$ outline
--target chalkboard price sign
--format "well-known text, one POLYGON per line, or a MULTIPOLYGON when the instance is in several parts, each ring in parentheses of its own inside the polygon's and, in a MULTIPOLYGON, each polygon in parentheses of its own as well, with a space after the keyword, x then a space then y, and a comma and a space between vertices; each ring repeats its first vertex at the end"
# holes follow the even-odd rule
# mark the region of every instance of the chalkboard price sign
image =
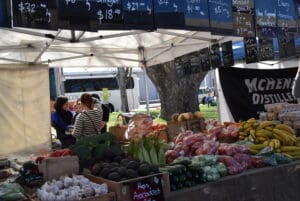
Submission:
POLYGON ((142 29, 154 29, 154 16, 153 5, 152 0, 123 0, 123 4, 124 22, 125 27, 129 28, 142 29))
POLYGON ((274 59, 274 53, 273 44, 273 40, 271 39, 266 39, 260 38, 259 41, 259 60, 261 61, 270 60, 274 59))
POLYGON ((10 5, 9 0, 3 0, 1 1, 0 2, 0 27, 11 27, 10 12, 10 5))
POLYGON ((201 69, 202 72, 209 71, 211 69, 210 56, 210 49, 208 48, 203 48, 205 49, 201 49, 199 52, 200 61, 201 69))
POLYGON ((254 14, 254 0, 233 0, 233 5, 232 3, 233 9, 233 24, 234 34, 239 36, 248 37, 255 37, 255 33, 254 14))
POLYGON ((294 0, 278 0, 277 3, 278 3, 277 6, 277 17, 278 19, 277 24, 278 28, 282 30, 284 32, 296 32, 297 30, 297 20, 296 8, 295 6, 296 4, 294 0))
POLYGON ((278 38, 279 48, 279 52, 280 58, 286 58, 294 56, 296 56, 296 50, 294 38, 291 36, 287 37, 278 38))
POLYGON ((227 34, 232 34, 233 25, 232 16, 232 1, 230 0, 208 0, 209 4, 210 22, 211 32, 213 33, 226 35, 227 34))
POLYGON ((130 183, 130 193, 132 201, 164 201, 163 189, 162 188, 161 178, 157 176, 153 176, 153 177, 148 178, 141 181, 130 183))
POLYGON ((199 1, 193 0, 186 0, 185 8, 184 13, 185 11, 185 25, 186 29, 199 30, 209 31, 209 16, 208 1, 203 1, 197 0, 199 1))
POLYGON ((256 39, 255 37, 245 37, 244 39, 245 51, 246 59, 246 63, 253 63, 258 62, 258 55, 256 39))
POLYGON ((220 52, 220 48, 219 44, 213 44, 210 49, 210 56, 211 62, 211 66, 213 69, 221 67, 221 61, 220 52))
POLYGON ((12 1, 12 4, 14 16, 13 18, 14 22, 14 26, 16 26, 32 28, 53 29, 57 29, 57 23, 56 19, 57 15, 57 8, 56 1, 50 0, 15 0, 17 1, 12 1))
POLYGON ((232 45, 232 41, 229 41, 221 44, 222 54, 222 58, 223 66, 226 67, 232 67, 234 65, 234 61, 232 45))
POLYGON ((83 30, 96 31, 99 29, 123 29, 124 22, 123 21, 123 14, 122 1, 120 0, 74 0, 60 0, 58 6, 59 4, 59 27, 61 28, 83 30))
POLYGON ((171 28, 180 29, 185 27, 185 9, 184 4, 185 6, 185 1, 181 0, 154 0, 155 24, 156 28, 171 28))
POLYGON ((277 12, 276 8, 277 6, 275 2, 274 4, 274 0, 255 0, 256 14, 257 36, 262 37, 276 37, 277 35, 277 22, 276 24, 277 18, 277 12))

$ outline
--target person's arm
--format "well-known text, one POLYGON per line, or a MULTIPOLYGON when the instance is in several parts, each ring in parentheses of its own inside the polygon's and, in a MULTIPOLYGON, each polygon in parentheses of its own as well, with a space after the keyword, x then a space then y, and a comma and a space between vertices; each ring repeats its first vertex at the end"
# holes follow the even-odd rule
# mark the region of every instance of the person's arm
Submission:
POLYGON ((77 117, 75 121, 74 129, 73 134, 73 136, 77 138, 81 136, 82 136, 83 128, 83 117, 81 112, 77 117))
POLYGON ((51 118, 52 122, 53 122, 59 127, 65 130, 68 130, 68 126, 56 112, 55 112, 51 114, 51 118))

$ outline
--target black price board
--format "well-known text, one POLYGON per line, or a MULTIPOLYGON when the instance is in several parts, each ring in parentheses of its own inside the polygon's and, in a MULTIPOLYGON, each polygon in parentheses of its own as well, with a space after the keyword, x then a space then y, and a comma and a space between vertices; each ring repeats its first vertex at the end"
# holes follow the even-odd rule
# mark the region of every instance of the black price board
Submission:
POLYGON ((277 6, 274 0, 255 0, 255 5, 256 11, 255 9, 256 17, 256 21, 257 35, 260 37, 276 37, 277 35, 277 22, 276 24, 277 19, 277 15, 276 8, 277 6))
POLYGON ((197 52, 190 53, 189 56, 190 62, 191 74, 197 74, 201 72, 200 69, 201 61, 200 63, 199 51, 195 51, 197 52))
POLYGON ((297 32, 297 19, 296 8, 296 4, 294 0, 277 0, 277 25, 280 31, 279 33, 284 34, 284 32, 297 32))
POLYGON ((185 25, 186 29, 208 31, 209 29, 210 24, 209 19, 209 14, 208 1, 200 0, 186 0, 185 9, 185 25))
POLYGON ((154 176, 143 180, 130 183, 130 190, 131 200, 134 201, 164 201, 164 197, 163 192, 161 178, 158 176, 154 176))
POLYGON ((295 41, 293 37, 291 36, 287 37, 284 37, 278 38, 279 50, 280 59, 281 58, 286 58, 296 56, 296 52, 295 41))
POLYGON ((233 25, 232 12, 232 1, 230 0, 208 0, 209 4, 210 21, 210 25, 212 34, 219 34, 223 35, 232 34, 233 25))
POLYGON ((203 48, 205 49, 201 49, 199 52, 200 61, 201 71, 203 72, 211 70, 210 55, 210 49, 208 48, 203 48))
POLYGON ((222 54, 222 59, 223 67, 232 67, 234 65, 234 61, 232 45, 232 41, 229 41, 221 44, 222 54))
POLYGON ((200 67, 201 63, 198 50, 197 51, 175 58, 175 62, 176 72, 178 78, 183 78, 184 76, 188 76, 194 74, 200 73, 200 67))
POLYGON ((150 30, 154 29, 154 20, 153 1, 151 0, 123 0, 123 4, 124 22, 124 26, 128 28, 143 29, 150 30))
POLYGON ((16 0, 12 2, 13 14, 13 18, 14 26, 17 26, 31 28, 49 29, 56 30, 57 28, 57 6, 56 1, 52 0, 16 0))
POLYGON ((258 62, 258 56, 257 45, 256 38, 254 37, 244 37, 245 53, 246 59, 246 63, 253 63, 258 62))
POLYGON ((220 48, 219 44, 213 44, 212 46, 211 44, 210 50, 210 54, 211 66, 213 69, 221 67, 221 61, 220 52, 220 48))
POLYGON ((181 0, 154 0, 154 6, 155 24, 156 28, 168 28, 181 29, 185 27, 185 14, 184 16, 185 8, 185 1, 181 0))
POLYGON ((261 61, 270 60, 274 59, 274 52, 273 43, 273 39, 267 38, 259 38, 259 60, 261 61))
POLYGON ((182 79, 183 78, 185 74, 184 69, 182 65, 181 57, 178 57, 174 59, 175 68, 176 72, 176 76, 178 79, 182 79))
POLYGON ((255 37, 255 32, 254 13, 254 0, 234 0, 232 1, 233 19, 233 26, 234 34, 238 36, 249 37, 255 37))
POLYGON ((72 29, 81 30, 96 31, 100 29, 124 29, 123 13, 122 2, 121 0, 60 0, 58 5, 59 9, 59 28, 72 29))
POLYGON ((10 9, 10 5, 9 0, 3 0, 1 1, 0 2, 0 27, 11 27, 10 9))

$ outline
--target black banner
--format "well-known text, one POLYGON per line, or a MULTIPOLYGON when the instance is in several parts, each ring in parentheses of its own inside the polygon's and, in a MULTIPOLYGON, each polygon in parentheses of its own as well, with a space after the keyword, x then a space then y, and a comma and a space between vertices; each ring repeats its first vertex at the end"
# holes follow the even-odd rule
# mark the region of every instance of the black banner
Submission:
POLYGON ((287 102, 296 101, 292 95, 292 87, 297 68, 282 69, 264 70, 252 69, 230 68, 221 68, 219 70, 220 80, 224 95, 228 106, 230 110, 235 121, 246 120, 252 117, 258 118, 258 113, 264 111, 264 105, 269 104, 283 102, 287 102))
POLYGON ((4 0, 0 1, 0 27, 11 27, 11 23, 10 14, 9 9, 10 11, 10 4, 8 0, 4 0))

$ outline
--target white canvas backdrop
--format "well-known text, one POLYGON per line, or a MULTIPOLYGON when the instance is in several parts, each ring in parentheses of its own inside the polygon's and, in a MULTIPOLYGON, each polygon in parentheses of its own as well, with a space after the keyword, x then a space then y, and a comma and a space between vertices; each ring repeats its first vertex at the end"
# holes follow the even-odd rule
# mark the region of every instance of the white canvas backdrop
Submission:
POLYGON ((0 106, 1 110, 0 115, 0 136, 1 142, 0 151, 0 155, 17 154, 26 154, 35 153, 42 149, 50 148, 50 110, 49 87, 49 83, 48 66, 39 66, 31 67, 19 65, 0 65, 0 106))

